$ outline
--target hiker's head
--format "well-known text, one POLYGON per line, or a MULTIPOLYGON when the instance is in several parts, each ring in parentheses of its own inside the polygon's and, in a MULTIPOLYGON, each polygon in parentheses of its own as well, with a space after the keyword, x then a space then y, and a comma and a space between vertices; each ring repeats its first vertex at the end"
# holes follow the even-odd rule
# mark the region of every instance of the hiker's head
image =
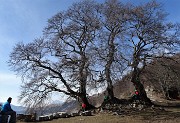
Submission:
POLYGON ((7 101, 10 103, 11 103, 12 99, 10 96, 7 101))

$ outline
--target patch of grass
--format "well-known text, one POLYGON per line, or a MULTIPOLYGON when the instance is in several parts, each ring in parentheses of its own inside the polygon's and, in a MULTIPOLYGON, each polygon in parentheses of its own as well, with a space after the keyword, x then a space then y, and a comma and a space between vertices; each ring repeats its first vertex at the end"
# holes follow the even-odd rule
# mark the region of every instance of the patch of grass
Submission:
MULTIPOLYGON (((178 123, 180 122, 180 118, 173 118, 168 119, 167 115, 164 116, 160 115, 149 115, 145 117, 145 114, 144 116, 140 115, 118 115, 120 116, 109 114, 97 114, 99 115, 91 116, 80 116, 68 118, 65 118, 55 119, 51 121, 46 121, 46 123, 178 123)), ((45 121, 41 122, 38 123, 44 123, 45 121)), ((23 122, 17 122, 20 123, 25 123, 23 122)))
MULTIPOLYGON (((140 110, 134 111, 132 111, 126 114, 118 115, 114 115, 111 113, 100 113, 93 116, 79 116, 67 118, 63 118, 55 119, 51 121, 47 121, 39 122, 38 123, 75 123, 180 123, 180 109, 178 108, 169 108, 165 110, 153 110, 149 109, 138 111, 140 110)), ((20 123, 26 123, 24 122, 17 122, 20 123)))
MULTIPOLYGON (((135 119, 131 116, 120 116, 109 114, 97 114, 99 115, 89 116, 80 116, 68 118, 65 118, 55 119, 51 121, 46 121, 46 123, 132 123, 130 122, 137 123, 135 122, 140 123, 144 123, 139 121, 141 120, 135 119)), ((20 123, 25 123, 23 122, 17 122, 20 123)))

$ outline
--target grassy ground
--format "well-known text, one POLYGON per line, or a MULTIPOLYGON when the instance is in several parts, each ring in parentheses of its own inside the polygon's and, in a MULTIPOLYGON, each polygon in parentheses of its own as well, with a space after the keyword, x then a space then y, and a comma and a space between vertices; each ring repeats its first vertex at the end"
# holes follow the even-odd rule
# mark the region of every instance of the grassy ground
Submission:
MULTIPOLYGON (((111 113, 101 113, 91 116, 80 116, 68 118, 55 119, 51 121, 46 121, 46 123, 180 123, 180 108, 169 108, 165 110, 167 111, 160 110, 158 111, 149 110, 143 111, 133 111, 130 113, 119 115, 114 115, 111 113)), ((23 122, 17 122, 20 123, 25 123, 23 122)))

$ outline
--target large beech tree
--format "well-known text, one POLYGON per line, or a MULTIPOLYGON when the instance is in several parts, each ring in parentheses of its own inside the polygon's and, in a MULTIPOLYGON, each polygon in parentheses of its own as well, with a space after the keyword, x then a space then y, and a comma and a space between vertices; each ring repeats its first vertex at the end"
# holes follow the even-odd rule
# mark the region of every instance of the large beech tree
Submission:
POLYGON ((95 36, 96 35, 96 31, 99 27, 99 23, 97 17, 96 5, 91 1, 83 1, 78 3, 73 4, 67 11, 58 13, 54 16, 48 20, 47 26, 44 30, 44 38, 34 40, 32 43, 25 44, 21 43, 17 44, 14 49, 10 56, 11 57, 10 64, 12 66, 13 70, 21 74, 24 78, 28 78, 28 81, 24 81, 22 88, 22 91, 20 96, 20 100, 23 100, 26 104, 35 105, 40 102, 44 101, 53 92, 61 92, 77 99, 81 102, 86 104, 88 109, 94 107, 88 102, 86 88, 87 90, 87 83, 92 81, 91 68, 93 66, 93 62, 91 60, 91 53, 89 48, 92 44, 95 36))
POLYGON ((102 70, 104 75, 104 79, 107 85, 107 95, 111 101, 112 102, 116 102, 116 99, 114 95, 113 89, 113 85, 117 80, 121 79, 121 74, 124 68, 123 63, 121 62, 125 62, 121 58, 121 50, 117 49, 121 47, 121 43, 122 41, 120 37, 124 33, 126 29, 126 25, 129 18, 129 8, 122 3, 117 0, 107 0, 105 3, 101 4, 100 11, 100 20, 102 27, 100 30, 98 41, 97 52, 98 60, 101 61, 102 70))
POLYGON ((147 96, 145 91, 144 86, 141 82, 140 77, 141 74, 143 69, 145 68, 147 63, 150 62, 152 58, 160 57, 164 56, 168 54, 174 53, 174 46, 179 46, 179 26, 176 24, 169 23, 164 20, 167 15, 162 9, 160 5, 154 1, 141 5, 137 5, 139 6, 132 7, 131 16, 131 21, 129 21, 129 25, 126 37, 125 38, 129 47, 130 52, 132 52, 130 56, 126 57, 126 59, 132 58, 130 59, 130 63, 132 70, 132 76, 131 81, 139 92, 140 94, 140 99, 148 104, 151 103, 151 102, 147 96))

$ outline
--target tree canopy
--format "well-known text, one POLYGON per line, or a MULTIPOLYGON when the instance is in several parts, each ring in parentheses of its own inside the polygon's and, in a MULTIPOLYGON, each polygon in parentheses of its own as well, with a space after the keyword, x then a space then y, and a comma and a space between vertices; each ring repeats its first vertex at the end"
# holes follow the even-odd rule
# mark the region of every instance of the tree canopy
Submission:
POLYGON ((94 107, 88 101, 87 96, 90 90, 103 86, 107 87, 107 91, 110 99, 114 99, 113 88, 113 84, 128 73, 132 74, 131 80, 135 87, 139 92, 142 100, 149 103, 143 84, 141 83, 140 76, 142 71, 153 59, 170 55, 177 52, 175 49, 179 48, 179 33, 179 24, 174 24, 166 21, 165 18, 168 15, 161 9, 161 5, 154 1, 149 2, 142 5, 135 6, 130 4, 124 4, 116 0, 108 0, 101 4, 93 1, 86 0, 74 4, 66 10, 58 13, 48 20, 47 25, 43 31, 43 36, 29 43, 25 44, 21 42, 17 44, 10 55, 9 65, 11 66, 12 70, 20 74, 23 78, 22 91, 19 99, 28 105, 32 106, 41 103, 50 97, 53 92, 60 92, 72 97, 86 104, 90 108, 94 107))

